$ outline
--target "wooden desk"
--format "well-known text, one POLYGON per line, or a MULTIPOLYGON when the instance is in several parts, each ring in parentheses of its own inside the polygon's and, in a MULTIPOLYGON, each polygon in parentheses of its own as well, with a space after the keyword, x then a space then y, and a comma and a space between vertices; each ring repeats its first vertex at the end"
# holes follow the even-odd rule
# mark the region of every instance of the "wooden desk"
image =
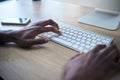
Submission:
MULTIPOLYGON (((53 42, 49 42, 49 43, 35 47, 31 49, 23 49, 19 48, 14 45, 4 45, 0 46, 0 75, 6 80, 63 80, 64 67, 68 59, 73 56, 77 54, 78 53, 74 51, 62 46, 57 44, 53 42)), ((81 16, 89 12, 92 8, 85 7, 81 7, 77 5, 73 4, 62 3, 55 1, 48 0, 44 0, 40 2, 32 2, 32 0, 20 0, 18 1, 12 1, 4 2, 0 3, 0 11, 1 9, 0 18, 0 22, 3 18, 10 17, 28 17, 32 19, 32 22, 34 22, 45 19, 49 19, 50 18, 66 22, 80 27, 94 31, 100 33, 106 34, 115 38, 114 44, 115 43, 116 43, 120 50, 120 27, 118 30, 114 31, 110 31, 98 28, 93 27, 88 25, 77 23, 77 19, 81 16)), ((2 26, 5 27, 12 29, 10 28, 12 27, 10 26, 2 26)), ((113 80, 119 80, 120 78, 117 78, 113 80)), ((13 27, 12 28, 16 28, 17 26, 13 27)), ((1 30, 1 26, 0 28, 1 30)))

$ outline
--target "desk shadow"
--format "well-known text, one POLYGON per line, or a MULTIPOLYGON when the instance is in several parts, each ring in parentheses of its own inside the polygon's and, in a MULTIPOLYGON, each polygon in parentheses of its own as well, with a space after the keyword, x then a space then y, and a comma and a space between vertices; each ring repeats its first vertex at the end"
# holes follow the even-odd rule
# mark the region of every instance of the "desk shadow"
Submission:
POLYGON ((31 47, 27 48, 24 48, 20 47, 16 44, 12 42, 8 43, 0 43, 0 47, 5 47, 5 48, 9 47, 21 49, 30 51, 31 50, 44 49, 47 47, 40 45, 35 45, 31 47))
POLYGON ((17 45, 15 43, 11 42, 9 43, 0 43, 0 47, 17 47, 17 45))

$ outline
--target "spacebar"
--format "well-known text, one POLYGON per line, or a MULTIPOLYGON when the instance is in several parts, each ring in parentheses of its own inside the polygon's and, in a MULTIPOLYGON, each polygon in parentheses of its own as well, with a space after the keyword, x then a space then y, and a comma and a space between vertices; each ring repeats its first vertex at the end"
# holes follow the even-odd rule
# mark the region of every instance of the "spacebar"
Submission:
POLYGON ((72 43, 64 40, 56 37, 52 37, 51 40, 60 44, 62 44, 69 47, 72 46, 72 43))

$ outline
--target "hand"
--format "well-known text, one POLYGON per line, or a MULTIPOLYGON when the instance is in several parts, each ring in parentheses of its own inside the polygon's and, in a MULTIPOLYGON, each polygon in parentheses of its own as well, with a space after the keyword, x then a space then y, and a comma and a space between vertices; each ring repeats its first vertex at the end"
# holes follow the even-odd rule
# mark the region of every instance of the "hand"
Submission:
POLYGON ((33 45, 46 43, 50 40, 46 38, 39 39, 35 39, 36 36, 41 33, 46 32, 52 31, 53 32, 57 33, 59 36, 61 33, 59 30, 58 24, 52 20, 50 18, 49 20, 43 21, 38 22, 33 24, 30 26, 26 27, 21 30, 17 31, 12 31, 10 35, 11 37, 12 35, 12 41, 19 45, 20 47, 24 47, 28 48, 32 46, 33 45), (48 27, 47 28, 48 25, 52 25, 48 27))
POLYGON ((110 45, 112 46, 107 47, 104 45, 99 45, 97 46, 93 49, 87 53, 85 53, 82 55, 79 54, 74 57, 71 58, 68 62, 66 66, 65 73, 65 80, 108 80, 112 77, 119 72, 120 72, 120 63, 119 61, 120 57, 120 53, 115 45, 110 45))

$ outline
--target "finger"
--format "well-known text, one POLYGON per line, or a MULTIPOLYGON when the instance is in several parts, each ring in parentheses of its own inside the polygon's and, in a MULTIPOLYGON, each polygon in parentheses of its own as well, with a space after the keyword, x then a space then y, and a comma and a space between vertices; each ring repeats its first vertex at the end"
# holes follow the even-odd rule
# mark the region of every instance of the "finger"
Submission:
POLYGON ((109 53, 113 50, 118 48, 115 46, 117 45, 113 44, 111 45, 105 49, 104 49, 103 53, 105 54, 102 55, 106 55, 105 56, 109 54, 107 53, 109 53))
MULTIPOLYGON (((120 72, 120 61, 119 63, 120 59, 120 53, 116 46, 114 44, 110 46, 109 49, 106 49, 111 51, 108 53, 104 53, 108 55, 101 56, 104 57, 104 61, 105 59, 104 63, 105 62, 108 61, 107 65, 108 64, 107 66, 109 67, 105 70, 111 71, 109 72, 110 74, 112 70, 112 75, 116 74, 116 73, 120 72), (110 48, 111 48, 111 49, 110 50, 110 48), (113 48, 114 48, 114 49, 113 50, 113 48)), ((107 50, 107 52, 108 52, 108 51, 107 50)))
POLYGON ((61 32, 57 29, 53 27, 43 27, 45 28, 41 28, 40 31, 41 33, 46 32, 50 32, 51 31, 60 35, 61 35, 61 32))
POLYGON ((118 49, 116 49, 118 48, 114 49, 109 53, 107 54, 109 55, 105 56, 107 60, 108 59, 111 63, 111 61, 114 62, 118 62, 120 58, 120 53, 118 49))
POLYGON ((103 49, 106 48, 106 45, 98 45, 94 47, 91 51, 93 53, 98 52, 103 49))
POLYGON ((41 44, 47 43, 49 40, 50 39, 44 38, 42 39, 31 39, 27 40, 28 44, 32 45, 41 44))
POLYGON ((83 52, 80 52, 80 53, 70 58, 70 60, 74 59, 79 56, 83 55, 87 55, 83 52))
POLYGON ((94 48, 87 53, 88 57, 87 55, 88 59, 90 59, 88 58, 92 59, 98 56, 96 55, 100 55, 97 53, 100 53, 100 51, 102 51, 105 47, 106 49, 106 45, 96 45, 94 48))
POLYGON ((35 24, 33 25, 37 26, 41 26, 44 27, 48 25, 51 25, 56 28, 59 29, 58 24, 54 21, 51 19, 47 20, 38 22, 35 24))
POLYGON ((81 55, 82 54, 78 54, 74 56, 69 59, 72 60, 81 55))
POLYGON ((40 21, 35 23, 34 22, 32 26, 39 26, 43 27, 46 26, 46 21, 48 20, 43 20, 45 21, 40 21))
POLYGON ((58 24, 54 21, 51 19, 49 19, 48 22, 49 22, 48 25, 51 25, 58 29, 59 29, 58 24))

